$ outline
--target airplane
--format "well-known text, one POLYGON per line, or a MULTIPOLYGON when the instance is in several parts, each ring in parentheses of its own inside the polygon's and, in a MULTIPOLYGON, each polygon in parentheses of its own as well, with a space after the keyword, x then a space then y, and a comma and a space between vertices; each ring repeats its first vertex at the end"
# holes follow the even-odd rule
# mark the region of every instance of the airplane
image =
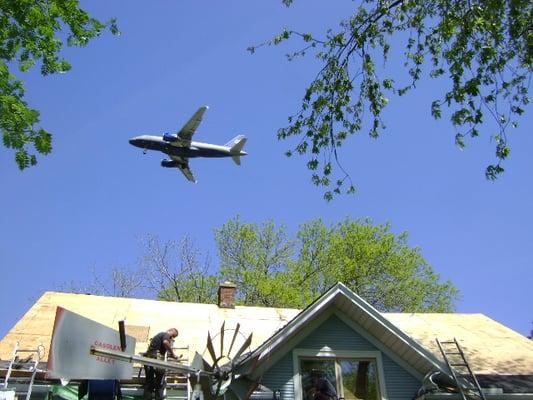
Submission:
POLYGON ((144 149, 144 154, 148 150, 155 150, 160 151, 168 155, 171 159, 164 159, 160 162, 162 167, 171 168, 178 168, 188 180, 195 183, 197 182, 189 167, 189 158, 204 157, 210 158, 229 157, 238 165, 241 165, 240 157, 248 154, 242 150, 247 140, 244 135, 238 135, 224 145, 217 145, 192 141, 192 137, 202 120, 203 115, 209 106, 201 106, 185 125, 175 134, 166 133, 162 136, 144 135, 134 137, 129 140, 129 144, 144 149))

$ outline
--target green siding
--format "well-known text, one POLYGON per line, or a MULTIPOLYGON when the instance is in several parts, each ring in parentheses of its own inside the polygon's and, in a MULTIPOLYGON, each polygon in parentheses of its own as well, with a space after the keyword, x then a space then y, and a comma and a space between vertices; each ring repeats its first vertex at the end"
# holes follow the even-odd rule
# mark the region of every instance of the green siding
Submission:
MULTIPOLYGON (((356 332, 333 314, 329 319, 298 343, 294 348, 307 349, 320 349, 326 346, 334 350, 361 351, 380 351, 377 347, 356 332)), ((419 381, 384 353, 381 351, 385 377, 385 384, 389 400, 412 400, 421 385, 419 381)), ((294 398, 294 388, 292 380, 293 371, 292 349, 263 375, 262 384, 273 390, 281 390, 284 400, 294 398)))

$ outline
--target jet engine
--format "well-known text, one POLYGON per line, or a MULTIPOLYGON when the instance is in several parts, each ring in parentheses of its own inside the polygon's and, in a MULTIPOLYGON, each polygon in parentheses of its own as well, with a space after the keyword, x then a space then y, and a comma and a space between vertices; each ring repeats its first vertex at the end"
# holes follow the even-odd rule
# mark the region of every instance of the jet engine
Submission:
POLYGON ((162 137, 165 142, 171 142, 169 143, 175 142, 179 140, 177 136, 177 135, 166 133, 162 137))
POLYGON ((163 159, 161 162, 161 166, 167 168, 173 168, 178 166, 178 162, 173 160, 167 159, 163 159))

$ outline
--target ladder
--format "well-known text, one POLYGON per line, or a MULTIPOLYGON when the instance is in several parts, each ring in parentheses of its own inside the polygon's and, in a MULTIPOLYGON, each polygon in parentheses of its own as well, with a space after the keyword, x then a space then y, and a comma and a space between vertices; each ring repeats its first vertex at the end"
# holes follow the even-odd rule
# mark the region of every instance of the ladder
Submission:
POLYGON ((32 372, 26 395, 26 400, 29 400, 31 395, 34 380, 36 375, 38 371, 38 365, 44 355, 44 346, 40 345, 34 349, 29 349, 19 348, 20 344, 18 340, 15 344, 11 360, 6 374, 5 379, 3 386, 4 389, 7 389, 8 385, 8 381, 11 375, 13 368, 17 366, 18 359, 18 355, 22 353, 29 353, 30 356, 26 362, 32 361, 32 364, 27 371, 32 372), (37 355, 36 359, 33 359, 33 355, 37 355))
MULTIPOLYGON (((176 373, 169 370, 165 376, 167 385, 177 385, 186 387, 186 398, 177 396, 167 396, 168 399, 183 400, 181 399, 188 400, 191 398, 192 390, 189 380, 189 374, 176 373)), ((186 346, 178 347, 172 346, 174 353, 178 355, 183 355, 180 359, 180 363, 189 364, 189 345, 186 346)), ((167 359, 167 354, 165 354, 165 362, 167 359)))
POLYGON ((436 341, 446 363, 456 383, 463 400, 476 399, 486 400, 485 396, 474 373, 470 367, 461 347, 456 339, 445 341, 440 341, 436 337, 436 341), (464 388, 459 380, 459 376, 463 378, 474 387, 464 388), (459 373, 456 369, 462 369, 464 373, 459 373), (477 397, 472 397, 473 395, 477 397))

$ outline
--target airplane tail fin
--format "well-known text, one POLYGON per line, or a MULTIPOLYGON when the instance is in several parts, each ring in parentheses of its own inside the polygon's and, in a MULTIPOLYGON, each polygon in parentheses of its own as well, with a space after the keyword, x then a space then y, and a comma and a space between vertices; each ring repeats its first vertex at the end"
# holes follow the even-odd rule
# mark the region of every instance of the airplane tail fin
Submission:
POLYGON ((240 156, 238 155, 234 155, 233 157, 232 155, 232 160, 234 161, 236 165, 240 166, 241 164, 240 156))
POLYGON ((235 154, 240 154, 247 140, 247 138, 243 135, 238 135, 227 143, 226 142, 225 147, 229 147, 230 149, 230 153, 235 154))

